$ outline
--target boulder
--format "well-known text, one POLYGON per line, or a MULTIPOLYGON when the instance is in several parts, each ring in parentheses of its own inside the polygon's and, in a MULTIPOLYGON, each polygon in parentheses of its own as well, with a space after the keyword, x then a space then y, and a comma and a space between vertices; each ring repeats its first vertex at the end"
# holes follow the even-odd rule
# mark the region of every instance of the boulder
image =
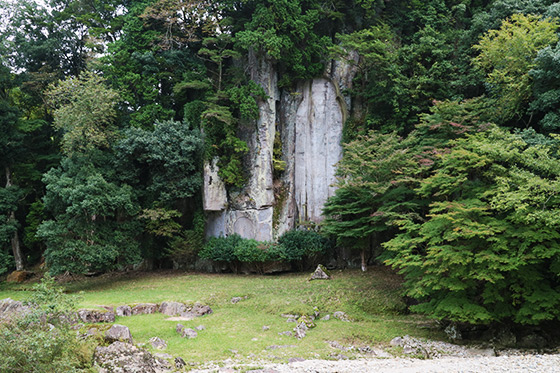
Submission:
POLYGON ((160 305, 159 310, 159 312, 166 315, 171 316, 181 315, 183 313, 187 311, 187 307, 183 303, 175 302, 164 302, 160 305))
POLYGON ((26 305, 19 301, 12 300, 11 298, 7 298, 0 301, 0 322, 4 321, 8 321, 15 317, 22 316, 30 311, 30 307, 26 305))
POLYGON ((327 280, 331 279, 331 276, 329 272, 326 268, 326 267, 320 264, 319 264, 309 279, 309 281, 316 280, 327 280))
POLYGON ((34 274, 31 272, 21 270, 23 271, 14 271, 8 275, 6 281, 8 282, 15 283, 19 283, 23 282, 32 276, 34 274))
POLYGON ((104 310, 80 309, 79 309, 77 313, 80 320, 85 323, 110 323, 115 322, 115 313, 110 311, 104 310))
POLYGON ((105 335, 105 339, 111 342, 118 341, 124 341, 129 343, 133 342, 132 338, 131 333, 128 327, 116 324, 106 331, 105 335))
POLYGON ((196 316, 197 317, 213 313, 213 310, 207 305, 203 305, 197 302, 198 303, 195 303, 191 310, 189 312, 196 316))
POLYGON ((146 350, 140 349, 132 344, 120 342, 115 342, 107 347, 97 347, 94 356, 94 363, 99 369, 99 373, 110 373, 114 372, 125 373, 134 373, 138 372, 149 373, 159 373, 171 370, 170 364, 164 360, 156 358, 146 350))
POLYGON ((175 364, 175 368, 179 370, 183 368, 186 364, 184 360, 180 357, 176 357, 174 361, 175 364))
POLYGON ((297 339, 301 339, 305 337, 307 332, 308 328, 305 323, 298 323, 298 324, 294 329, 294 335, 297 339))
POLYGON ((198 334, 194 329, 188 328, 184 328, 181 333, 183 338, 192 339, 197 337, 198 335, 198 334))
POLYGON ((167 348, 167 344, 166 341, 158 337, 153 337, 149 339, 149 341, 153 348, 160 350, 166 349, 167 348))
POLYGON ((116 315, 119 316, 131 316, 132 314, 132 309, 131 307, 127 305, 122 305, 124 306, 118 306, 116 309, 116 315))
POLYGON ((340 320, 345 322, 349 322, 350 320, 347 314, 341 311, 338 311, 333 313, 333 317, 340 320))
POLYGON ((141 304, 136 304, 132 309, 132 315, 145 314, 152 314, 156 312, 158 308, 157 304, 151 303, 139 303, 141 304))

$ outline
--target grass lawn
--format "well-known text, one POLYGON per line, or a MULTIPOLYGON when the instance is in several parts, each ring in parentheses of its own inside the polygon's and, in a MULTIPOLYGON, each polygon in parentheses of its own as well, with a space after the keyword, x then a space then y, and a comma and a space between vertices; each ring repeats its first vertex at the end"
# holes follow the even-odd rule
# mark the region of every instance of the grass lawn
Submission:
MULTIPOLYGON (((165 352, 196 364, 206 361, 222 361, 230 358, 242 361, 258 360, 282 362, 290 357, 323 358, 342 353, 353 358, 353 353, 333 349, 326 341, 336 341, 343 345, 364 346, 386 345, 393 337, 408 334, 419 337, 440 337, 428 321, 417 315, 404 315, 405 306, 399 295, 400 278, 385 267, 372 267, 366 274, 356 270, 334 271, 331 281, 307 281, 309 273, 268 276, 169 272, 161 273, 134 273, 111 275, 63 284, 69 292, 78 295, 78 306, 91 308, 100 305, 114 306, 144 302, 159 303, 164 301, 197 302, 210 305, 214 314, 181 323, 187 327, 205 326, 196 339, 183 339, 175 331, 176 321, 168 321, 166 315, 158 314, 117 317, 116 323, 128 326, 136 343, 147 343, 151 337, 157 336, 167 341, 168 347, 165 352), (335 311, 344 311, 354 321, 345 322, 332 318, 328 321, 316 320, 316 327, 309 330, 306 337, 301 340, 278 333, 294 329, 296 323, 288 323, 281 314, 312 314, 317 308, 322 317, 335 311), (229 301, 236 296, 248 298, 234 304, 229 301), (266 349, 272 345, 291 346, 277 349, 266 349), (268 326, 270 330, 263 330, 263 326, 268 326)), ((25 299, 31 284, 13 285, 2 283, 0 287, 0 298, 25 299)))

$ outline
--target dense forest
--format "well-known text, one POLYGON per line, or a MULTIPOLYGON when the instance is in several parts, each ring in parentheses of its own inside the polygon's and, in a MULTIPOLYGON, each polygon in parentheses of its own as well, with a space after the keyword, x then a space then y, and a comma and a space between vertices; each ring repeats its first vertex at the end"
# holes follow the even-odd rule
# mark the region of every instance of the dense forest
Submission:
MULTIPOLYGON (((302 263, 307 255, 316 255, 327 240, 397 269, 404 275, 406 296, 415 299, 413 309, 439 318, 471 323, 510 322, 533 325, 560 318, 560 138, 560 84, 559 3, 549 0, 222 0, 142 0, 138 1, 84 0, 12 1, 1 1, 0 46, 0 184, 0 273, 45 263, 51 273, 91 274, 128 268, 145 260, 162 267, 175 262, 193 262, 200 256, 218 261, 264 262, 278 258, 302 263), (216 158, 221 178, 230 190, 246 184, 244 157, 249 148, 240 133, 243 123, 259 117, 257 102, 266 94, 247 72, 246 61, 250 53, 273 63, 278 72, 278 86, 288 91, 304 80, 322 76, 332 60, 348 60, 358 71, 348 92, 354 102, 344 124, 344 155, 339 164, 337 190, 324 207, 325 221, 309 233, 286 233, 279 244, 216 238, 204 247, 204 212, 202 208, 202 162, 216 158), (350 51, 360 57, 349 60, 350 51)), ((274 172, 283 172, 281 157, 275 150, 274 172)))

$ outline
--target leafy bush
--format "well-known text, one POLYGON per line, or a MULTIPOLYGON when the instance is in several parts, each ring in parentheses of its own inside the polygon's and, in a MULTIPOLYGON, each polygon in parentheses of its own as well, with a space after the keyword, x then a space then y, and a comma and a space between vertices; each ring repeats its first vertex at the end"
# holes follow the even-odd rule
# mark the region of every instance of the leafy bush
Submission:
POLYGON ((384 245, 395 256, 386 262, 404 274, 406 294, 419 302, 413 309, 436 318, 475 324, 501 323, 536 324, 560 318, 560 195, 560 166, 557 158, 551 156, 555 148, 544 146, 530 146, 520 138, 496 127, 452 142, 453 148, 441 157, 441 166, 416 189, 420 196, 432 200, 425 218, 419 219, 407 214, 397 223, 402 232, 384 245))
POLYGON ((93 371, 91 367, 91 359, 93 346, 86 342, 78 340, 75 331, 71 330, 66 318, 62 317, 72 311, 73 299, 64 293, 63 289, 56 287, 52 278, 46 277, 43 281, 35 286, 33 293, 27 304, 32 307, 32 312, 20 318, 11 320, 6 324, 0 325, 0 372, 25 373, 29 372, 44 373, 56 371, 65 372, 78 372, 93 371))
MULTIPOLYGON (((278 239, 278 243, 280 246, 280 256, 283 260, 295 262, 299 262, 300 269, 304 269, 306 263, 302 263, 304 261, 310 262, 313 258, 326 253, 330 247, 330 243, 328 239, 315 231, 309 230, 293 230, 285 233, 278 239)), ((307 263, 312 265, 315 263, 307 263)))
POLYGON ((224 262, 229 263, 234 261, 237 259, 235 255, 235 248, 243 239, 240 235, 235 234, 225 237, 214 237, 210 239, 199 253, 199 256, 203 259, 207 259, 212 260, 218 262, 224 262))
POLYGON ((260 242, 253 239, 246 239, 236 234, 225 237, 217 237, 211 238, 199 253, 199 256, 204 259, 209 259, 218 262, 223 262, 228 263, 233 271, 237 273, 237 265, 240 263, 248 263, 254 266, 255 270, 259 273, 264 273, 264 263, 281 259, 280 254, 280 249, 277 244, 269 242, 260 242))
POLYGON ((7 272, 14 266, 14 262, 13 257, 1 250, 0 255, 0 275, 1 275, 7 272))

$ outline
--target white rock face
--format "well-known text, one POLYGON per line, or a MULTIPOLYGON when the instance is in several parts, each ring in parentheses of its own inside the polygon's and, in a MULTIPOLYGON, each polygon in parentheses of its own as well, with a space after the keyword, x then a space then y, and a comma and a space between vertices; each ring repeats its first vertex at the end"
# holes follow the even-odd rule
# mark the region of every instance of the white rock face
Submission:
POLYGON ((217 159, 216 157, 212 162, 205 162, 204 167, 204 179, 203 202, 203 207, 205 211, 223 211, 227 206, 227 194, 224 182, 222 180, 218 174, 217 159))
MULTIPOLYGON (((353 65, 343 61, 332 61, 324 77, 300 83, 295 91, 284 90, 280 95, 277 86, 277 74, 273 64, 270 60, 249 54, 249 68, 252 79, 264 88, 267 98, 259 101, 259 118, 256 123, 243 123, 241 132, 250 149, 245 166, 250 172, 248 183, 242 191, 228 194, 222 186, 216 185, 217 169, 209 166, 205 167, 205 194, 204 207, 207 214, 207 236, 224 236, 236 233, 243 237, 266 241, 277 237, 302 222, 321 222, 323 204, 334 192, 336 164, 342 157, 341 139, 343 126, 351 100, 341 94, 344 89, 350 88, 355 71, 353 65), (280 180, 276 180, 276 193, 282 197, 276 202, 272 160, 275 134, 279 131, 282 142, 282 159, 287 165, 280 180), (273 215, 277 215, 277 221, 273 221, 273 215), (274 209, 280 210, 274 214, 274 209)), ((357 60, 357 55, 349 54, 348 61, 357 60)))
POLYGON ((342 153, 341 145, 343 120, 341 107, 337 99, 337 92, 332 81, 325 79, 316 79, 311 82, 304 83, 302 91, 303 99, 296 112, 295 133, 294 174, 294 190, 299 222, 308 221, 319 223, 322 219, 322 208, 327 198, 333 194, 335 189, 332 185, 335 181, 336 163, 341 159, 342 153))

